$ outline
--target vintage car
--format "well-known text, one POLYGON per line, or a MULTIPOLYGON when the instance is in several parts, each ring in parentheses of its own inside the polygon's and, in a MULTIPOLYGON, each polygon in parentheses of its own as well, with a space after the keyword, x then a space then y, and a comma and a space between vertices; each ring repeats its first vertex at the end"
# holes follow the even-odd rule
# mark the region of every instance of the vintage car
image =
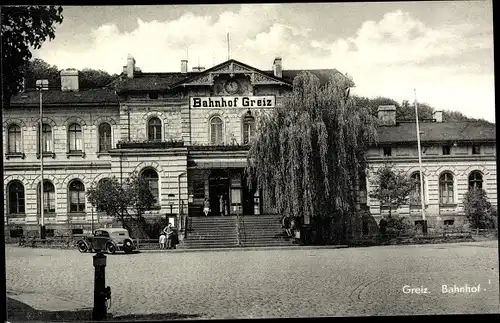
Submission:
POLYGON ((93 235, 86 236, 77 241, 77 247, 80 252, 92 251, 97 252, 105 250, 107 253, 113 254, 117 251, 123 251, 126 253, 131 253, 135 248, 134 243, 127 230, 122 228, 102 228, 94 231, 93 235))

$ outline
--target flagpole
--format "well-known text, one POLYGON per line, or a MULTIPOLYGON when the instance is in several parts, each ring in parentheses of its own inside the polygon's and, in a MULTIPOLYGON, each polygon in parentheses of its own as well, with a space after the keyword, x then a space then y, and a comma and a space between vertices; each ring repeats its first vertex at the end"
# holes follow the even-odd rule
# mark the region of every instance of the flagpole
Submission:
POLYGON ((427 232, 427 226, 425 213, 424 190, 423 174, 422 167, 421 150, 420 135, 418 115, 418 106, 416 93, 416 89, 414 89, 415 103, 416 128, 417 136, 418 156, 419 166, 420 188, 421 211, 422 218, 423 224, 423 233, 426 234, 427 232))
POLYGON ((228 49, 227 47, 228 53, 228 61, 230 58, 230 43, 229 32, 227 32, 227 45, 228 49))

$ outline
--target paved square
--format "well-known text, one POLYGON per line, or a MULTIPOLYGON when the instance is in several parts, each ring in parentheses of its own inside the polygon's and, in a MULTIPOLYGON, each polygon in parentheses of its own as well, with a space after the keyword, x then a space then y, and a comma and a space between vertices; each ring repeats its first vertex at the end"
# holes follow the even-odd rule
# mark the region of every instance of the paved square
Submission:
MULTIPOLYGON (((492 242, 337 249, 298 249, 247 251, 209 252, 116 254, 107 256, 106 283, 112 290, 112 302, 110 312, 114 315, 179 313, 204 318, 252 318, 275 317, 381 315, 500 313, 499 294, 498 242, 492 242), (477 293, 443 293, 443 285, 462 287, 466 285, 470 287, 481 287, 477 293)), ((6 250, 7 280, 8 296, 21 301, 35 308, 50 310, 59 308, 65 310, 92 307, 94 271, 91 254, 81 254, 76 250, 30 249, 8 246, 6 250)))

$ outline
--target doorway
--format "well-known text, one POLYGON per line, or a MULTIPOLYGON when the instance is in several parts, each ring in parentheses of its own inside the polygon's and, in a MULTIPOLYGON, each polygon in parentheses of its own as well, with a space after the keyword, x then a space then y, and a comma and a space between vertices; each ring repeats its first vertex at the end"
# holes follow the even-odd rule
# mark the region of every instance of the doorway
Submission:
POLYGON ((247 176, 244 174, 242 174, 243 192, 243 204, 242 202, 243 215, 254 215, 255 213, 255 203, 254 198, 256 190, 256 183, 252 183, 252 187, 251 189, 247 183, 247 176))
POLYGON ((218 201, 222 195, 225 202, 224 205, 226 206, 225 215, 229 215, 228 213, 229 209, 228 207, 229 190, 230 186, 229 179, 229 175, 227 171, 223 170, 216 169, 211 171, 209 177, 209 195, 211 212, 210 215, 213 216, 220 216, 221 214, 220 202, 218 201))

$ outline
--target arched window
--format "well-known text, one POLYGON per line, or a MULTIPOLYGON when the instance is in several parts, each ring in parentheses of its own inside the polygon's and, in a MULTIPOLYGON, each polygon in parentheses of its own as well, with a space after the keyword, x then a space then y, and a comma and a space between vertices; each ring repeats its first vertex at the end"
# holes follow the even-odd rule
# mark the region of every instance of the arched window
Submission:
POLYGON ((73 180, 69 185, 69 196, 70 212, 73 213, 85 212, 85 188, 83 183, 79 180, 73 180))
POLYGON ((75 123, 74 123, 69 126, 68 131, 68 144, 69 152, 78 152, 82 151, 82 130, 80 125, 75 123))
POLYGON ((99 127, 98 131, 99 135, 99 152, 106 152, 110 150, 111 148, 111 126, 107 123, 102 123, 99 127))
MULTIPOLYGON (((50 125, 48 124, 43 124, 42 127, 42 146, 43 152, 52 152, 53 150, 52 129, 50 125)), ((40 152, 40 130, 37 126, 38 130, 37 131, 39 136, 37 142, 38 151, 40 152)))
POLYGON ((253 116, 247 114, 244 118, 243 121, 243 144, 249 144, 255 134, 255 120, 253 116))
POLYGON ((443 204, 454 204, 454 179, 452 174, 447 172, 442 174, 441 175, 439 179, 440 197, 440 203, 443 204))
POLYGON ((20 214, 25 213, 25 200, 24 187, 22 183, 17 180, 13 180, 8 185, 8 214, 20 214))
POLYGON ((482 174, 478 171, 474 171, 472 172, 471 172, 468 179, 469 185, 469 189, 474 189, 472 188, 478 189, 482 189, 483 185, 483 178, 482 174))
POLYGON ((8 131, 8 152, 11 153, 22 153, 21 128, 17 125, 13 125, 9 126, 8 131))
POLYGON ((161 133, 162 129, 161 119, 154 117, 148 120, 148 140, 152 140, 161 141, 162 137, 161 133))
POLYGON ((153 169, 148 169, 144 170, 141 175, 148 182, 150 189, 151 192, 155 199, 154 204, 152 204, 156 206, 159 205, 159 192, 158 179, 159 181, 158 173, 153 169))
MULTIPOLYGON (((55 212, 55 190, 54 186, 50 181, 44 180, 43 193, 44 214, 45 213, 51 213, 55 212)), ((40 182, 37 187, 37 205, 38 213, 40 213, 40 182)))
POLYGON ((417 171, 411 175, 411 179, 414 181, 415 185, 412 190, 410 194, 410 205, 416 205, 421 206, 421 189, 420 184, 421 186, 420 176, 420 172, 417 171))
POLYGON ((210 121, 210 141, 212 145, 219 145, 223 144, 223 135, 222 131, 223 127, 223 123, 221 119, 218 117, 213 117, 210 121))

